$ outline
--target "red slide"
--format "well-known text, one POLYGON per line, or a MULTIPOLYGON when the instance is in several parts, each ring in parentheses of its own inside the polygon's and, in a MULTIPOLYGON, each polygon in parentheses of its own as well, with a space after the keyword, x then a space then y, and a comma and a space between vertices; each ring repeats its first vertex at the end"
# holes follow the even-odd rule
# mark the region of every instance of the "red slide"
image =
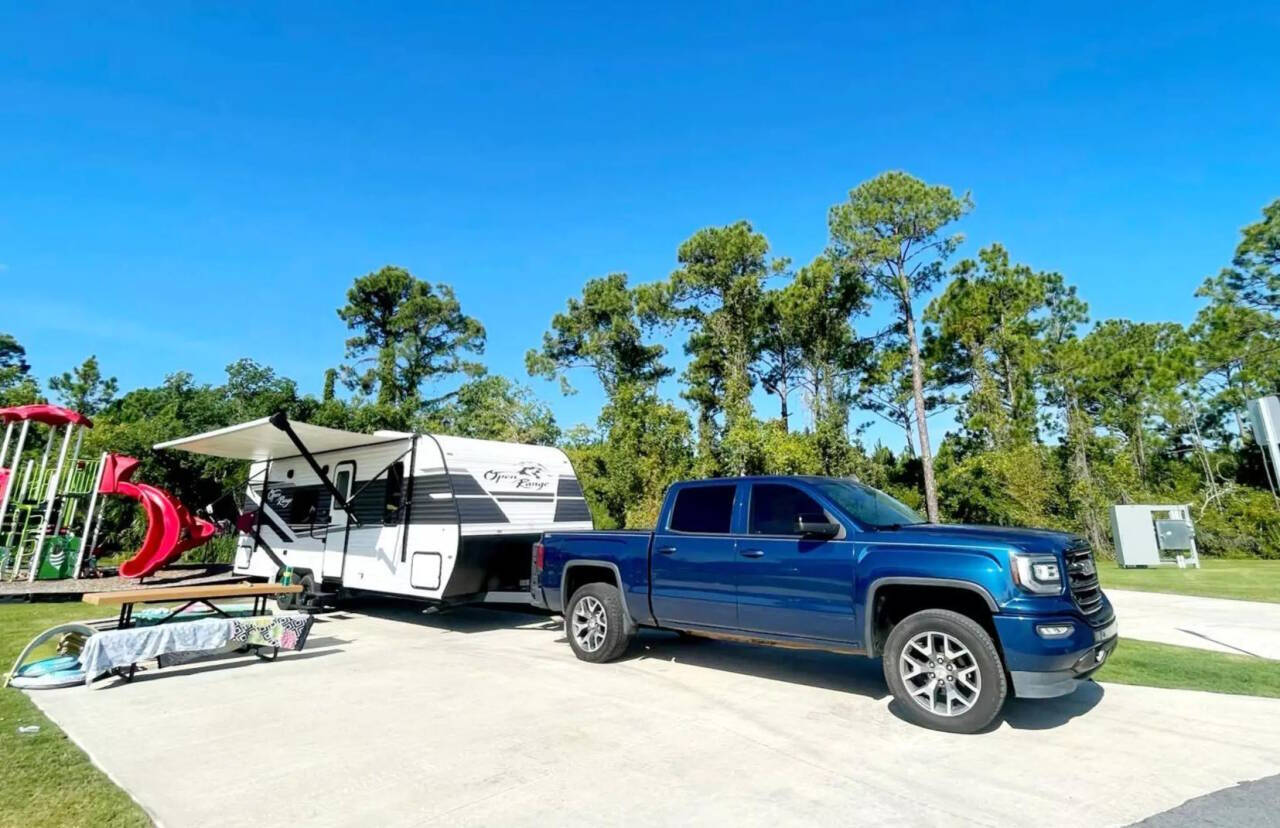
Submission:
POLYGON ((141 502, 147 515, 148 527, 142 546, 119 567, 119 574, 129 578, 146 576, 177 559, 182 553, 208 541, 216 531, 216 525, 192 515, 167 492, 152 485, 130 482, 139 462, 133 458, 108 454, 99 491, 103 494, 116 494, 132 498, 141 502))

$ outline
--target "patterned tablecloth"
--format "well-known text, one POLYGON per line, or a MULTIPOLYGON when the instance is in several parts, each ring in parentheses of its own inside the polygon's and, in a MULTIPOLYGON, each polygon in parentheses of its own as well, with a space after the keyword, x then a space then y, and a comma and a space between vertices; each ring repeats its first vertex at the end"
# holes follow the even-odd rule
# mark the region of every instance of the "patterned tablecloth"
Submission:
POLYGON ((271 647, 286 650, 302 650, 314 619, 302 613, 243 618, 213 618, 95 633, 86 643, 80 657, 89 684, 108 671, 164 656, 168 664, 233 650, 250 645, 271 647))

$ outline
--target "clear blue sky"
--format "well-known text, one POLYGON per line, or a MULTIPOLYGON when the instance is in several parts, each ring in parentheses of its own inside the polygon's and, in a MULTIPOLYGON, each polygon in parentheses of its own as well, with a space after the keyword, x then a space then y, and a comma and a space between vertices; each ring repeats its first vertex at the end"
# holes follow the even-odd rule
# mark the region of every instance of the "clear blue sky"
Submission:
MULTIPOLYGON (((91 4, 9 4, 0 14, 0 329, 17 335, 42 379, 95 353, 125 389, 158 382, 177 369, 216 383, 230 360, 249 355, 318 392, 324 369, 341 361, 345 329, 334 312, 352 278, 390 262, 455 287, 465 309, 486 324, 490 369, 523 379, 523 355, 586 278, 622 270, 641 282, 667 275, 678 243, 699 227, 749 218, 779 253, 805 263, 824 247, 826 209, 860 181, 894 167, 974 194, 964 254, 999 239, 1018 261, 1061 272, 1078 285, 1096 317, 1190 321, 1198 282, 1227 262, 1241 228, 1280 192, 1280 16, 1265 3, 1062 4, 997 11, 946 4, 872 4, 664 5, 360 4, 317 4, 156 4, 125 9, 91 4)), ((530 383, 565 425, 594 418, 601 396, 585 375, 578 396, 565 399, 547 382, 530 383)))

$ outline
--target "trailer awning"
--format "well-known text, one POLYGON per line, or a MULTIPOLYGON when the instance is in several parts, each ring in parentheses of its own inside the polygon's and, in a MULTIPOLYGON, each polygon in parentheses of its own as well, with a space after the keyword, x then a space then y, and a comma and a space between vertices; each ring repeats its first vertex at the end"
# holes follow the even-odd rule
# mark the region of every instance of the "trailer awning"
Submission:
MULTIPOLYGON (((264 460, 298 456, 300 452, 287 433, 271 423, 269 417, 156 444, 154 448, 158 450, 173 449, 217 457, 247 460, 264 460)), ((366 434, 346 431, 291 421, 290 426, 312 454, 333 450, 383 443, 401 436, 388 433, 366 434)))

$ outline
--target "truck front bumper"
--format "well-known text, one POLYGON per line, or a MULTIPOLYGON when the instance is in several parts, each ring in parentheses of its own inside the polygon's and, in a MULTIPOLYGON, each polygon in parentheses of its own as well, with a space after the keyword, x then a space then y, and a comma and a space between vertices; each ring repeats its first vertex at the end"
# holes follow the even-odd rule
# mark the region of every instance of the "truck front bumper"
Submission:
POLYGON ((998 616, 994 618, 1013 685, 1014 695, 1021 698, 1051 698, 1069 694, 1074 691, 1080 682, 1088 678, 1104 664, 1118 644, 1117 623, 1113 620, 1102 627, 1093 627, 1078 618, 1048 618, 1041 616, 998 616), (1069 623, 1073 628, 1071 635, 1059 638, 1045 638, 1036 631, 1039 626, 1069 623))

